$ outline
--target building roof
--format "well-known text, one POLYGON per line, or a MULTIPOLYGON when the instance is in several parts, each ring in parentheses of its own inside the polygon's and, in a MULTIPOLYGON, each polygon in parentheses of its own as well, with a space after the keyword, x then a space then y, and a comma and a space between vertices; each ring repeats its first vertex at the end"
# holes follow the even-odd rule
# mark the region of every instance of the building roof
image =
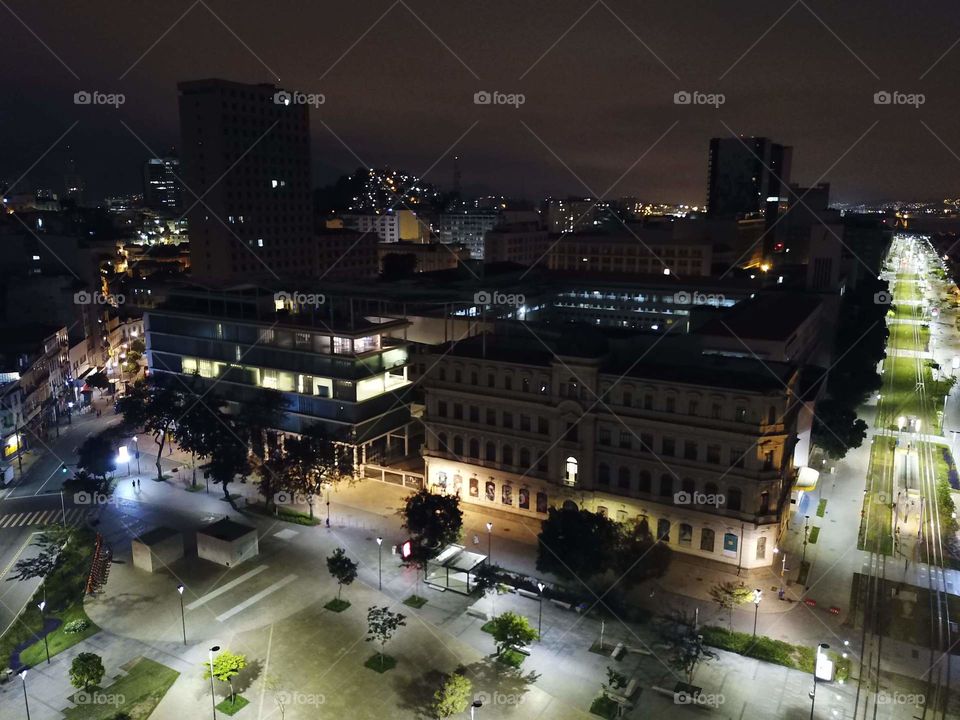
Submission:
POLYGON ((141 544, 148 546, 152 546, 160 543, 169 538, 180 534, 178 530, 168 527, 161 526, 144 533, 136 538, 141 544))
POLYGON ((252 532, 256 532, 256 528, 251 526, 239 523, 228 518, 224 518, 208 525, 198 531, 198 533, 228 542, 234 541, 252 532))
POLYGON ((815 295, 787 292, 772 292, 756 296, 750 300, 736 305, 721 316, 705 324, 698 332, 703 335, 778 341, 788 339, 819 307, 821 302, 815 295))

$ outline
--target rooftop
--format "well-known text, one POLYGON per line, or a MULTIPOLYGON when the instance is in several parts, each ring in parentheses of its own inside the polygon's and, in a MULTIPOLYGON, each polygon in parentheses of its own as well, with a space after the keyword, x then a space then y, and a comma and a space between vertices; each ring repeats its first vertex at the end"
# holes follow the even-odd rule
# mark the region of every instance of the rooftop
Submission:
POLYGON ((233 521, 226 517, 200 529, 198 533, 228 542, 236 540, 252 532, 256 532, 256 528, 233 521))
POLYGON ((755 297, 748 301, 739 303, 720 317, 705 324, 698 332, 705 335, 778 341, 788 339, 820 306, 820 300, 813 295, 788 292, 769 292, 755 297))

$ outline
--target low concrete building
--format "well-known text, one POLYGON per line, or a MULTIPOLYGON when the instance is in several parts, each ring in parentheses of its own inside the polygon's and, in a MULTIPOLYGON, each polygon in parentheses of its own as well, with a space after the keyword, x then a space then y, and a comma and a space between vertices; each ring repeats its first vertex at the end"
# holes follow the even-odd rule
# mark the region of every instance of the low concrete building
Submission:
POLYGON ((227 567, 232 567, 259 554, 257 531, 254 527, 242 524, 225 517, 197 531, 197 552, 199 557, 227 567))
POLYGON ((182 534, 177 530, 167 527, 158 527, 132 540, 132 555, 134 567, 152 573, 162 569, 184 556, 184 546, 182 534))

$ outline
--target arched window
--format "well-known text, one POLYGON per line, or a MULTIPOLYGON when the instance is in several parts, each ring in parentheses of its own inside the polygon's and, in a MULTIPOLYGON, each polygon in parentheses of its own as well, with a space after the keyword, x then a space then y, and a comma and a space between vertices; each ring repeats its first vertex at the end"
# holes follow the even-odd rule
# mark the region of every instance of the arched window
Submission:
POLYGON ((578 462, 576 458, 572 456, 568 456, 565 461, 565 474, 564 481, 566 485, 576 485, 578 478, 578 462))
POLYGON ((491 441, 487 441, 485 445, 485 460, 491 462, 496 462, 496 444, 491 441))
POLYGON ((715 538, 715 534, 713 530, 708 528, 702 528, 701 533, 700 550, 708 552, 714 552, 715 538))
POLYGON ((692 544, 693 529, 691 525, 686 523, 680 523, 679 528, 678 543, 683 546, 691 546, 692 544))
POLYGON ((530 450, 526 447, 521 447, 519 456, 520 460, 520 466, 525 472, 529 470, 531 466, 531 459, 530 450))
POLYGON ((740 488, 730 487, 727 492, 727 509, 734 511, 741 511, 742 495, 740 488))
POLYGON ((639 485, 638 489, 640 493, 650 493, 652 486, 652 480, 650 472, 643 468, 639 473, 639 485))
POLYGON ((696 483, 691 479, 687 478, 682 480, 681 485, 682 491, 691 497, 695 493, 696 489, 696 483))
POLYGON ((606 486, 610 484, 610 470, 609 466, 605 463, 600 463, 598 469, 598 484, 606 486))
POLYGON ((673 496, 673 478, 666 474, 662 474, 660 480, 660 496, 665 497, 673 496))
POLYGON ((472 438, 469 442, 469 457, 475 459, 479 459, 480 455, 480 444, 478 439, 472 438))
POLYGON ((449 450, 447 437, 446 433, 439 433, 437 436, 438 449, 443 452, 448 452, 449 450))
POLYGON ((453 445, 453 453, 459 456, 462 456, 464 447, 463 438, 459 436, 454 436, 453 445))
POLYGON ((624 466, 620 466, 618 473, 618 487, 622 489, 630 489, 630 471, 628 467, 624 466))
POLYGON ((670 530, 670 524, 669 520, 663 519, 659 519, 657 523, 657 538, 665 542, 669 542, 670 530))
POLYGON ((504 445, 502 449, 502 462, 504 465, 511 466, 514 464, 514 448, 510 445, 504 445))

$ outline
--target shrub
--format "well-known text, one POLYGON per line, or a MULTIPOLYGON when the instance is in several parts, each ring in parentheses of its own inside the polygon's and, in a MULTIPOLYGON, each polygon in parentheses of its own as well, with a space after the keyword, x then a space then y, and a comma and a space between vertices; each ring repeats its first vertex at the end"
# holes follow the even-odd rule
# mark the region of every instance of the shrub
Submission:
POLYGON ((76 619, 70 621, 64 625, 64 632, 72 634, 80 633, 86 630, 90 625, 90 621, 83 619, 76 619))

